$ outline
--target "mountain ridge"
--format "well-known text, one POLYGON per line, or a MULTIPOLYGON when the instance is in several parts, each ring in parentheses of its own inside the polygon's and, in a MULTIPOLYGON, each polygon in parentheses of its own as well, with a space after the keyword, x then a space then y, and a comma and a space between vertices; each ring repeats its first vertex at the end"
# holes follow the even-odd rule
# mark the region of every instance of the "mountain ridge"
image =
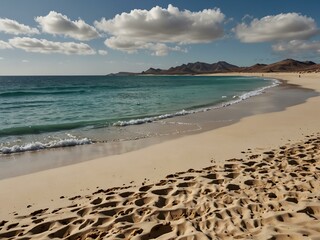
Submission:
POLYGON ((317 65, 317 64, 311 61, 299 61, 292 59, 286 59, 284 60, 269 64, 256 64, 250 67, 239 68, 240 72, 266 72, 264 73, 271 72, 289 72, 306 71, 311 67, 317 65))
POLYGON ((123 76, 124 74, 131 75, 195 75, 199 74, 222 73, 240 72, 247 73, 252 73, 256 72, 260 73, 277 72, 312 72, 310 71, 320 72, 320 64, 310 61, 300 61, 292 59, 286 59, 270 64, 257 63, 251 66, 247 67, 240 67, 229 63, 224 61, 219 61, 215 63, 196 62, 184 64, 167 69, 153 68, 152 67, 146 70, 139 73, 120 72, 116 74, 108 74, 114 76, 123 76))
POLYGON ((209 64, 210 63, 201 62, 197 61, 199 62, 183 64, 179 66, 169 68, 168 70, 150 68, 147 70, 140 73, 143 74, 170 74, 168 75, 175 74, 201 74, 205 73, 224 72, 231 72, 239 68, 238 66, 230 64, 224 61, 220 61, 215 63, 209 64))

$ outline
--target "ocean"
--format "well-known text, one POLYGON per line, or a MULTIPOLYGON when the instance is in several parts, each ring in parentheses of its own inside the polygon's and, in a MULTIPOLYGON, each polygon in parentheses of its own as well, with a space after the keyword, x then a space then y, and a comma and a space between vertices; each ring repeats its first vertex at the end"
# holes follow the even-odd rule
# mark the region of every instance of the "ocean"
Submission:
POLYGON ((249 97, 260 94, 264 89, 277 85, 276 81, 262 78, 245 77, 209 76, 0 76, 0 154, 5 154, 87 144, 98 142, 119 141, 147 137, 147 134, 126 132, 126 128, 131 125, 146 124, 174 117, 212 110, 234 104, 249 97))

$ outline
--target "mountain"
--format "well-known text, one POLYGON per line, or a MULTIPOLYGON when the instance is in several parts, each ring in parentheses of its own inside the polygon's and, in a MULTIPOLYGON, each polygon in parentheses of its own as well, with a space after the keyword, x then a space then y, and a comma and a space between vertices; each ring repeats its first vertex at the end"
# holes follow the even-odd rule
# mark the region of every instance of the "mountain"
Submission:
POLYGON ((183 64, 179 66, 169 68, 168 70, 157 69, 151 68, 146 71, 142 72, 142 74, 169 75, 178 75, 189 74, 193 75, 196 74, 217 73, 240 72, 289 72, 312 71, 320 71, 320 65, 315 63, 311 61, 299 61, 292 59, 286 59, 281 61, 270 64, 264 64, 258 63, 252 66, 248 67, 240 67, 228 63, 223 61, 218 61, 220 62, 210 64, 202 62, 197 62, 193 63, 183 64))
POLYGON ((162 71, 164 71, 158 68, 157 69, 153 68, 150 68, 146 71, 145 71, 141 73, 148 74, 157 74, 161 72, 162 71))
POLYGON ((315 64, 313 65, 312 65, 301 71, 304 72, 320 72, 320 64, 315 64))
POLYGON ((185 64, 179 65, 181 66, 172 67, 166 70, 157 68, 150 68, 147 70, 140 73, 121 72, 114 74, 108 74, 114 76, 120 76, 141 75, 139 74, 148 75, 191 75, 200 74, 217 73, 240 72, 257 72, 261 73, 274 72, 320 72, 320 64, 317 64, 311 61, 299 61, 292 59, 286 59, 281 61, 270 64, 264 64, 258 63, 252 66, 248 67, 239 67, 235 65, 230 64, 224 61, 220 61, 216 63, 208 64, 210 63, 198 62, 185 64))
POLYGON ((132 76, 137 75, 140 73, 126 72, 120 72, 116 73, 111 73, 106 76, 132 76))
POLYGON ((241 72, 260 72, 267 66, 269 65, 265 64, 262 64, 258 63, 254 65, 249 67, 243 67, 238 70, 241 72))
POLYGON ((161 74, 165 75, 170 74, 177 74, 181 75, 186 74, 193 74, 214 73, 219 73, 236 71, 239 67, 228 63, 223 61, 218 61, 220 62, 210 64, 202 62, 198 62, 185 64, 179 65, 181 66, 172 67, 166 70, 150 68, 146 71, 143 71, 142 74, 161 74))
POLYGON ((311 61, 305 61, 303 62, 292 59, 286 59, 281 61, 267 65, 265 64, 256 64, 250 67, 246 67, 239 69, 239 71, 244 72, 290 72, 303 71, 317 64, 311 61))

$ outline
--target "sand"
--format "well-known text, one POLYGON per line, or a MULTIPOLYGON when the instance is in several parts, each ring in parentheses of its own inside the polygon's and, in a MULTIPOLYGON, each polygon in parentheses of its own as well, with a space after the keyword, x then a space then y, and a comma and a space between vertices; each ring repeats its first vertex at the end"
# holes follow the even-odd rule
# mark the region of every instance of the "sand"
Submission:
MULTIPOLYGON (((0 238, 25 239, 31 238, 38 239, 56 238, 79 239, 261 239, 320 239, 320 225, 318 220, 320 213, 319 189, 320 151, 320 97, 312 97, 305 103, 287 108, 285 111, 249 116, 232 125, 199 134, 183 137, 124 154, 104 158, 0 181, 0 238)), ((284 74, 264 74, 264 76, 284 79, 293 84, 297 84, 320 92, 320 75, 313 73, 307 74, 289 73, 284 74)))

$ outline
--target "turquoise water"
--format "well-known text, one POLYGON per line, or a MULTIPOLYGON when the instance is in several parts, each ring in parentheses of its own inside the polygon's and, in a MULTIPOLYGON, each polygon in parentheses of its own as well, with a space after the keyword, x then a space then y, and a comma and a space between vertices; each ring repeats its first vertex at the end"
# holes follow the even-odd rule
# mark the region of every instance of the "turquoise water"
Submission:
POLYGON ((86 133, 94 129, 116 127, 121 127, 133 124, 140 124, 178 115, 184 115, 205 109, 209 106, 219 105, 223 107, 223 103, 241 100, 246 93, 271 85, 271 81, 258 78, 239 77, 197 76, 74 76, 20 76, 18 77, 0 77, 0 151, 4 153, 53 147, 92 143, 94 137, 86 138, 86 133))

